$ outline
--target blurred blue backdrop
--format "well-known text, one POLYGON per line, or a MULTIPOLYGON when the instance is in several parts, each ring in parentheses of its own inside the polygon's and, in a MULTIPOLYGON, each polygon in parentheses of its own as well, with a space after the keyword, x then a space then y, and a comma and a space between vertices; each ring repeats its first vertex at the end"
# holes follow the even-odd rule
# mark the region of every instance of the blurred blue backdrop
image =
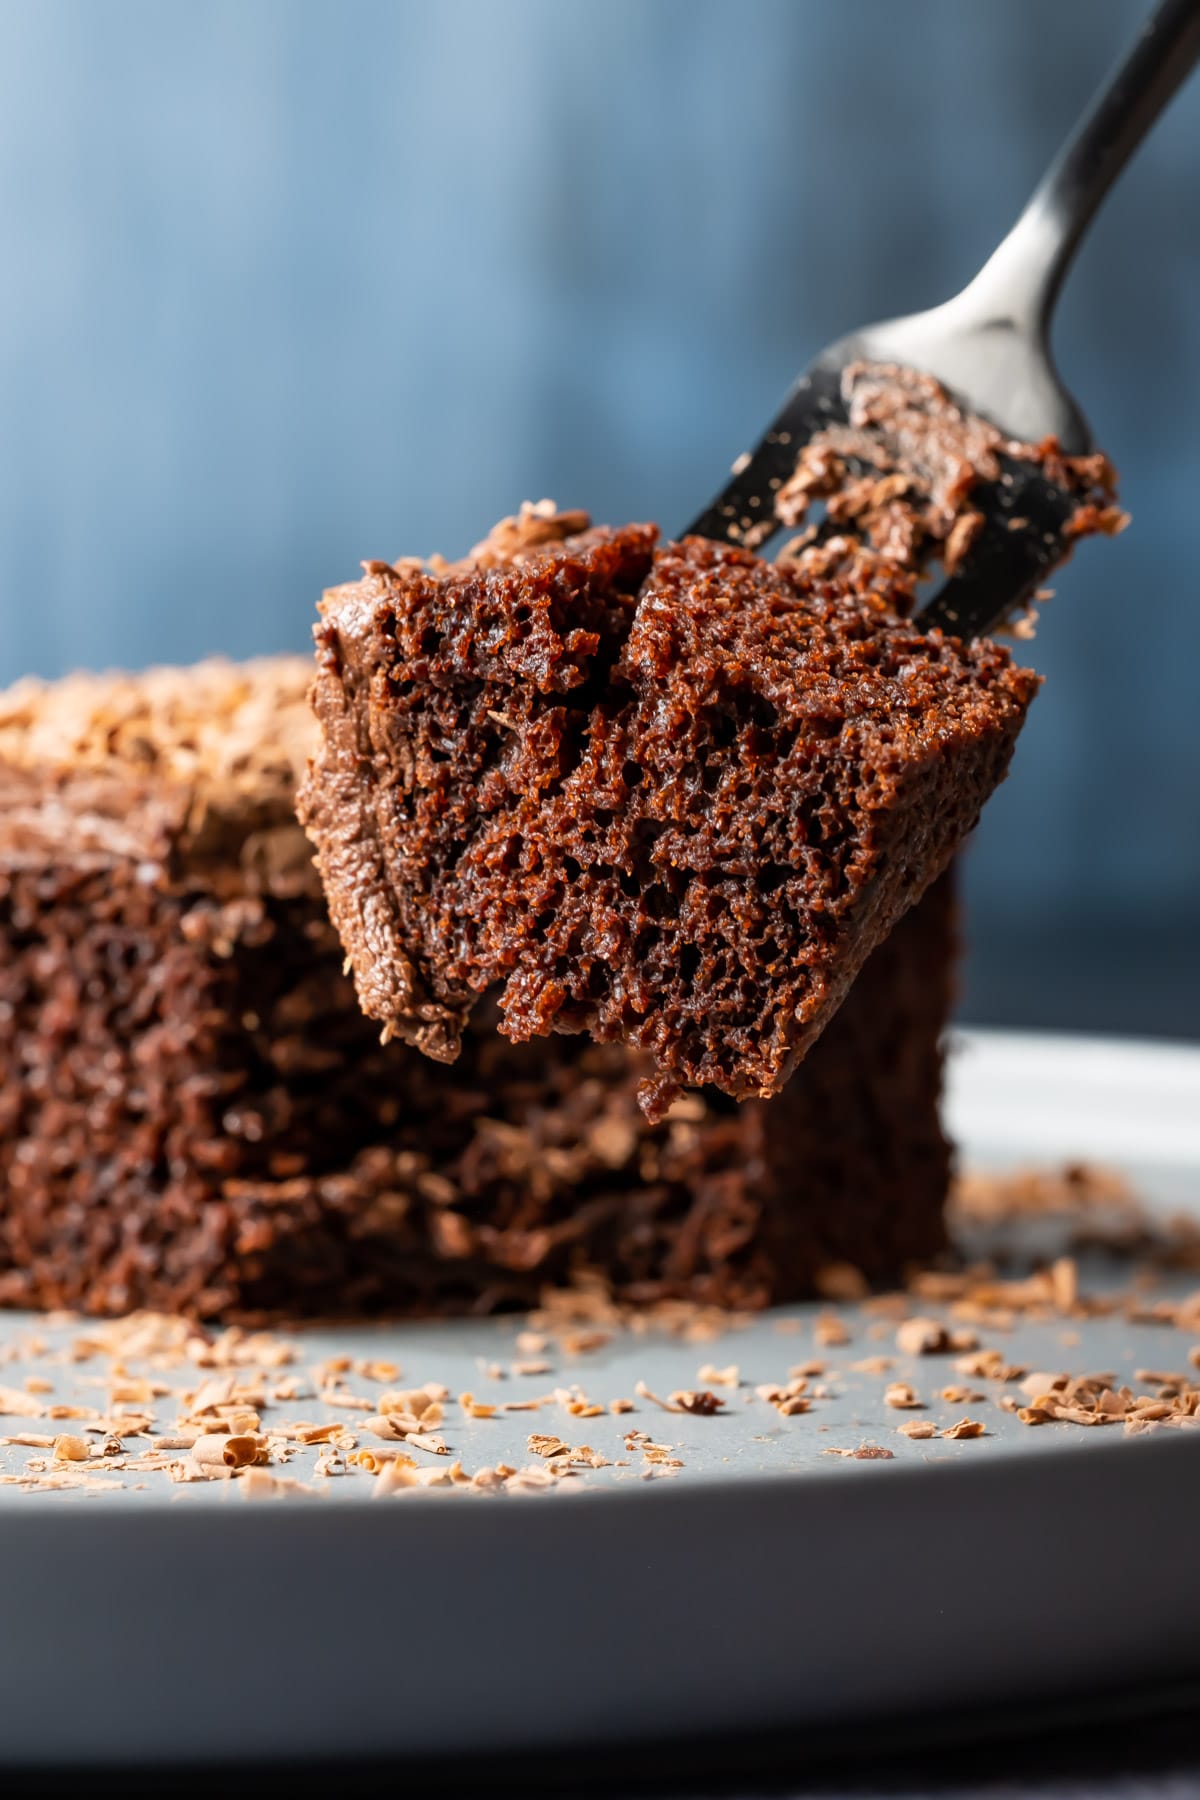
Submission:
MULTIPOLYGON (((0 676, 304 646, 317 591, 356 572, 360 557, 462 550, 524 497, 548 494, 609 521, 648 516, 677 528, 703 503, 812 351, 856 323, 933 303, 964 283, 1007 226, 1061 136, 1147 8, 1121 0, 538 0, 0 0, 0 676)), ((1047 675, 1008 784, 991 805, 969 861, 970 1014, 991 1019, 1194 1033, 1200 1004, 1195 898, 1200 887, 1200 607, 1195 524, 1200 480, 1200 81, 1183 94, 1109 202, 1069 283, 1057 330, 1061 366, 1121 469, 1135 527, 1114 544, 1087 545, 1060 578, 1031 657, 1047 675)))

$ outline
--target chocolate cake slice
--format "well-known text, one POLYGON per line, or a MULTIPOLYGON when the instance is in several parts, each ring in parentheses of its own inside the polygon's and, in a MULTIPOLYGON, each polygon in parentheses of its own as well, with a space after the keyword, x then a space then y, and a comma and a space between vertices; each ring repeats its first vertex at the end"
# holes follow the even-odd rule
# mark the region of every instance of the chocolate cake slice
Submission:
POLYGON ((0 693, 0 1303, 113 1313, 144 1306, 214 1319, 485 1310, 535 1301, 544 1288, 589 1278, 625 1300, 757 1305, 809 1292, 831 1265, 851 1264, 872 1281, 889 1281, 942 1246, 948 1152, 936 1111, 954 944, 948 882, 939 882, 872 956, 832 1025, 776 1100, 735 1105, 714 1089, 686 1096, 654 1127, 636 1105, 650 1063, 644 1052, 580 1035, 513 1044, 498 1034, 485 1001, 450 1066, 381 1036, 360 1011, 293 806, 295 780, 316 740, 306 658, 31 683, 0 693))
POLYGON ((460 565, 370 564, 363 582, 333 590, 323 601, 314 696, 322 740, 301 793, 301 809, 365 1012, 434 1058, 453 1058, 477 1000, 496 990, 502 1030, 516 1042, 557 1030, 630 1045, 651 1059, 641 1100, 654 1121, 683 1087, 712 1086, 735 1098, 776 1095, 835 1013, 868 956, 947 865, 1005 770, 1037 680, 997 645, 927 634, 907 616, 912 590, 899 576, 823 580, 699 538, 661 546, 652 526, 582 531, 583 515, 559 517, 530 508, 460 565))

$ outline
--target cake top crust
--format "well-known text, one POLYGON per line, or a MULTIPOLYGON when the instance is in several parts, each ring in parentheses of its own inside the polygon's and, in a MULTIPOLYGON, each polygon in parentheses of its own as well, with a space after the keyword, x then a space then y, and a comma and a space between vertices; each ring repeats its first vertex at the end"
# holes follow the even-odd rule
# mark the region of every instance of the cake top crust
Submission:
POLYGON ((274 793, 288 802, 316 736, 307 699, 312 663, 304 656, 280 655, 237 663, 217 656, 188 667, 160 666, 141 671, 76 672, 54 682, 28 677, 0 692, 0 762, 30 770, 148 775, 168 783, 240 789, 257 797, 274 793))
POLYGON ((189 667, 155 667, 142 672, 75 673, 55 682, 26 677, 0 693, 0 867, 66 858, 87 865, 134 857, 160 873, 213 878, 223 862, 245 875, 254 864, 268 884, 307 879, 309 859, 294 818, 294 792, 317 735, 307 698, 312 666, 304 656, 282 655, 238 663, 215 657, 189 667))

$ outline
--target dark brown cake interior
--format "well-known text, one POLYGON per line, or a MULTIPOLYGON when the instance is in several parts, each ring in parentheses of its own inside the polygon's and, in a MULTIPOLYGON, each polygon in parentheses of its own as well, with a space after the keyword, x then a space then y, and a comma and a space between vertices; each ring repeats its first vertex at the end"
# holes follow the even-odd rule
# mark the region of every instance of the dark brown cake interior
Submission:
POLYGON ((1004 771, 1037 680, 994 644, 927 636, 903 614, 911 594, 903 584, 820 581, 700 539, 659 547, 652 527, 631 525, 442 568, 372 565, 364 582, 331 592, 323 605, 315 702, 323 734, 300 804, 365 1011, 434 1057, 453 1057, 475 1000, 497 986, 502 1030, 516 1041, 557 1030, 634 1045, 653 1061, 642 1102, 656 1119, 683 1086, 713 1085, 734 1097, 775 1094, 834 1013, 870 952, 945 867, 1004 771))
POLYGON ((316 732, 305 698, 311 668, 299 658, 37 684, 0 694, 0 1303, 119 1313, 139 1305, 211 1318, 480 1310, 535 1301, 543 1288, 593 1272, 620 1298, 756 1304, 802 1295, 829 1263, 848 1262, 882 1281, 941 1247, 947 1152, 936 1113, 951 958, 950 893, 939 883, 873 956, 831 1028, 778 1100, 737 1106, 713 1091, 689 1096, 653 1128, 636 1106, 645 1055, 578 1036, 514 1045, 498 1034, 485 1004, 451 1067, 391 1043, 361 1013, 292 809, 293 782, 316 732))

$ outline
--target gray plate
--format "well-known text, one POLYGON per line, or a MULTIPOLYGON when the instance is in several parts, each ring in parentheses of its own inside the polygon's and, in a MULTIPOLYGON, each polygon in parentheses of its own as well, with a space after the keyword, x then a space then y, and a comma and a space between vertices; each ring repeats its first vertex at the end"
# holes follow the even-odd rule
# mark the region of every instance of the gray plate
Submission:
MULTIPOLYGON (((464 1465, 529 1464, 528 1432, 556 1432, 611 1459, 547 1495, 409 1491, 376 1501, 363 1474, 311 1482, 320 1497, 247 1503, 239 1482, 173 1485, 162 1476, 132 1477, 112 1494, 0 1488, 0 1759, 11 1765, 475 1752, 817 1725, 980 1708, 1200 1676, 1200 1430, 1139 1436, 1059 1425, 1028 1429, 996 1405, 996 1383, 982 1404, 946 1404, 935 1396, 956 1374, 946 1358, 904 1359, 868 1313, 841 1307, 853 1343, 825 1353, 813 1348, 814 1308, 796 1307, 704 1343, 630 1332, 542 1377, 489 1378, 480 1363, 511 1365, 519 1321, 308 1332, 299 1340, 305 1364, 339 1353, 398 1361, 406 1386, 434 1379, 494 1400, 576 1383, 594 1400, 696 1387, 700 1363, 737 1363, 743 1383, 717 1418, 665 1414, 643 1399, 629 1416, 571 1419, 558 1407, 468 1422, 451 1405, 445 1434, 464 1465), (782 1380, 789 1365, 823 1353, 838 1372, 810 1413, 785 1419, 753 1395, 754 1384, 782 1380), (906 1415, 950 1423, 965 1413, 985 1421, 984 1438, 911 1442, 896 1433, 906 1415), (623 1441, 628 1426, 652 1433, 684 1466, 654 1480, 623 1441), (882 1391, 891 1379, 909 1379, 931 1403, 922 1416, 887 1410, 882 1391), (892 1449, 892 1460, 846 1460, 822 1453, 870 1443, 892 1449), (897 1358, 887 1376, 852 1372, 849 1363, 881 1352, 897 1358)), ((1200 1050, 1001 1034, 971 1034, 953 1060, 950 1123, 976 1166, 1097 1158, 1121 1164, 1153 1203, 1200 1212, 1200 1050)), ((1173 1329, 1112 1318, 1030 1323, 984 1338, 1030 1368, 1185 1368, 1189 1340, 1173 1329)), ((57 1398, 96 1401, 94 1366, 18 1359, 0 1365, 0 1382, 53 1373, 57 1398)), ((0 1319, 0 1344, 67 1343, 77 1328, 14 1314, 0 1319)), ((273 1409, 292 1417, 357 1419, 308 1400, 273 1409)), ((19 1473, 30 1450, 0 1449, 0 1473, 19 1473)), ((1091 1287, 1123 1278, 1101 1265, 1087 1272, 1091 1287)))

